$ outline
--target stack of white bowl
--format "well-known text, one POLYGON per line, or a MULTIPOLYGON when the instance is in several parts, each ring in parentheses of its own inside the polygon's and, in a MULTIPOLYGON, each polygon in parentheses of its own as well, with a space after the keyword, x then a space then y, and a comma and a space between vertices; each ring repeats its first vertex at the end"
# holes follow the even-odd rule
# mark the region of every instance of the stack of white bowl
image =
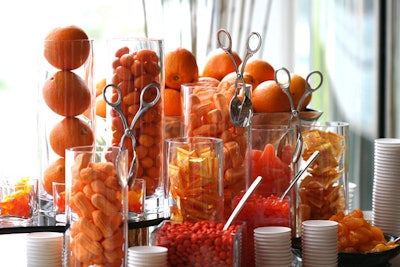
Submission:
POLYGON ((291 229, 287 227, 273 226, 267 226, 254 229, 255 262, 257 267, 290 267, 291 265, 293 256, 291 250, 291 229))
POLYGON ((134 246, 128 248, 128 253, 127 266, 130 267, 167 267, 168 263, 168 249, 164 247, 160 246, 134 246))
POLYGON ((329 267, 336 267, 338 263, 338 223, 334 221, 326 220, 308 220, 302 222, 302 258, 303 266, 310 267, 322 267, 320 266, 329 267))
POLYGON ((54 232, 35 232, 27 235, 26 249, 28 266, 33 267, 46 267, 63 266, 63 234, 54 232))
POLYGON ((398 208, 400 204, 400 181, 399 177, 400 169, 400 139, 392 138, 381 138, 375 140, 374 147, 374 172, 373 191, 372 214, 372 220, 374 225, 380 228, 383 232, 397 236, 400 236, 400 214, 398 208))

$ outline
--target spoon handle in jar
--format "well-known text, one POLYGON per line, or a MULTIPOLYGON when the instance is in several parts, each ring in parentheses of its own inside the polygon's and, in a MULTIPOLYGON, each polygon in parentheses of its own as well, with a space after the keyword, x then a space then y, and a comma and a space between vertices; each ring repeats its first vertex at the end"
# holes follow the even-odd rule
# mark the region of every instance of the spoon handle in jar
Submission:
POLYGON ((281 195, 280 200, 282 201, 286 196, 294 185, 311 164, 317 157, 319 155, 319 151, 317 149, 309 158, 305 163, 303 167, 298 171, 296 175, 291 182, 285 192, 281 195))
POLYGON ((234 219, 243 207, 245 203, 249 197, 259 184, 261 182, 262 178, 261 176, 258 176, 253 182, 249 188, 245 193, 243 197, 242 197, 232 213, 225 224, 223 228, 223 230, 227 230, 231 224, 234 219))

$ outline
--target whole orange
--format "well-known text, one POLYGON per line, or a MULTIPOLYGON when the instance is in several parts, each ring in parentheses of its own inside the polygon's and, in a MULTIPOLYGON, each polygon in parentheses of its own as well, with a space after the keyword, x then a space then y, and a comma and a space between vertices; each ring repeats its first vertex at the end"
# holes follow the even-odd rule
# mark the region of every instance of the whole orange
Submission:
POLYGON ((164 93, 164 112, 165 116, 180 116, 182 112, 182 108, 181 101, 180 91, 175 89, 169 88, 165 88, 164 93))
POLYGON ((106 78, 103 78, 101 79, 97 82, 95 86, 96 90, 96 97, 103 93, 103 89, 105 88, 106 84, 106 78))
POLYGON ((75 117, 66 117, 56 124, 51 131, 49 135, 49 142, 51 147, 55 153, 62 157, 66 156, 65 155, 65 149, 77 146, 81 146, 92 145, 94 141, 94 134, 92 130, 86 123, 75 117))
MULTIPOLYGON (((212 77, 221 80, 228 74, 235 71, 234 65, 230 57, 220 48, 219 48, 209 53, 205 62, 201 76, 206 77, 212 77)), ((242 62, 242 61, 236 51, 232 51, 235 61, 238 67, 242 62)))
MULTIPOLYGON (((288 97, 274 80, 268 80, 259 84, 256 88, 252 93, 252 99, 254 111, 258 113, 267 112, 287 112, 291 111, 290 103, 288 97)), ((297 109, 299 102, 305 91, 305 79, 297 74, 291 74, 291 81, 289 89, 294 103, 294 108, 297 109)), ((303 111, 311 101, 311 95, 306 98, 300 110, 303 111)))
MULTIPOLYGON (((274 77, 275 71, 272 65, 266 61, 262 59, 256 58, 252 59, 250 59, 246 64, 244 70, 246 72, 253 76, 256 80, 260 83, 267 80, 274 80, 274 77)), ((239 68, 240 70, 242 67, 242 63, 239 68)))
POLYGON ((254 112, 258 113, 277 112, 283 112, 290 111, 290 105, 289 100, 287 96, 281 89, 277 83, 273 80, 268 80, 259 84, 252 92, 252 100, 254 112))
POLYGON ((45 37, 44 42, 44 56, 51 65, 58 69, 67 70, 72 70, 78 68, 84 64, 88 57, 90 52, 90 42, 87 35, 83 29, 74 25, 69 26, 53 28, 45 37))
MULTIPOLYGON (((235 93, 235 83, 237 76, 236 72, 231 72, 224 77, 219 84, 217 88, 217 93, 222 93, 225 97, 227 104, 229 104, 231 100, 235 93)), ((258 83, 249 73, 245 72, 244 74, 243 72, 243 77, 246 84, 248 84, 252 85, 252 91, 258 84, 258 83)), ((239 98, 242 99, 244 91, 240 91, 239 94, 239 98)), ((240 79, 238 82, 239 86, 243 83, 240 79)))
POLYGON ((164 62, 165 64, 165 83, 166 87, 174 89, 180 89, 182 83, 190 83, 194 82, 198 80, 199 72, 197 62, 195 56, 188 50, 181 47, 174 50, 170 51, 166 53, 164 62))
POLYGON ((96 109, 96 115, 103 118, 106 118, 106 110, 107 104, 102 94, 101 94, 96 97, 96 101, 95 105, 96 109))
POLYGON ((65 159, 63 158, 58 158, 57 160, 53 162, 44 170, 43 177, 43 181, 42 185, 44 190, 49 194, 52 195, 52 183, 55 182, 65 182, 65 159))
MULTIPOLYGON (((290 90, 296 109, 298 105, 300 100, 305 92, 306 83, 305 79, 301 76, 297 74, 292 74, 291 79, 290 90)), ((311 101, 312 97, 311 93, 305 100, 300 110, 305 110, 307 106, 311 101)))
POLYGON ((83 113, 90 105, 91 95, 89 88, 79 76, 73 72, 65 70, 66 71, 58 71, 44 83, 42 94, 45 102, 49 107, 52 110, 59 115, 69 117, 73 117, 83 113))

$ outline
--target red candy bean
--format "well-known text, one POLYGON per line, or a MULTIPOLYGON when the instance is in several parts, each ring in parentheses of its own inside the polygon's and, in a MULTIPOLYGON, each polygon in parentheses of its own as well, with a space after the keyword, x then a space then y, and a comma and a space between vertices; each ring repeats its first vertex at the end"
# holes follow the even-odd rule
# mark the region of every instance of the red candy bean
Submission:
POLYGON ((177 266, 233 266, 234 260, 239 260, 234 258, 234 249, 240 249, 233 247, 234 235, 241 230, 240 225, 232 225, 225 231, 221 230, 225 224, 206 221, 194 222, 185 222, 181 224, 173 224, 169 222, 164 223, 160 228, 155 231, 156 237, 156 245, 163 246, 168 248, 168 262, 170 267, 177 266))

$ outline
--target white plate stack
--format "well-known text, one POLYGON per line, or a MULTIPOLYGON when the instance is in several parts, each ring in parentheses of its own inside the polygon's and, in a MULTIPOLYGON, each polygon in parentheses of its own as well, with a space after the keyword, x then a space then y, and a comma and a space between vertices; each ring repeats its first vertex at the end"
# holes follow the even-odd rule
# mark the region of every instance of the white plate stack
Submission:
POLYGON ((338 263, 338 223, 334 221, 326 220, 308 220, 302 222, 302 261, 304 267, 322 267, 320 266, 329 267, 336 267, 338 263))
POLYGON ((290 267, 292 262, 293 255, 291 251, 291 229, 287 227, 273 226, 258 227, 254 231, 255 261, 257 267, 290 267))
POLYGON ((164 247, 160 246, 134 246, 128 248, 128 253, 127 266, 130 267, 167 267, 168 263, 168 249, 164 247))
POLYGON ((63 234, 55 232, 35 232, 27 235, 26 249, 28 266, 33 267, 46 267, 63 266, 63 234))
POLYGON ((400 236, 400 214, 399 210, 400 200, 400 181, 399 177, 400 171, 400 139, 392 138, 381 138, 375 140, 374 149, 374 175, 373 188, 372 211, 372 220, 374 225, 380 228, 383 232, 397 236, 400 236))

